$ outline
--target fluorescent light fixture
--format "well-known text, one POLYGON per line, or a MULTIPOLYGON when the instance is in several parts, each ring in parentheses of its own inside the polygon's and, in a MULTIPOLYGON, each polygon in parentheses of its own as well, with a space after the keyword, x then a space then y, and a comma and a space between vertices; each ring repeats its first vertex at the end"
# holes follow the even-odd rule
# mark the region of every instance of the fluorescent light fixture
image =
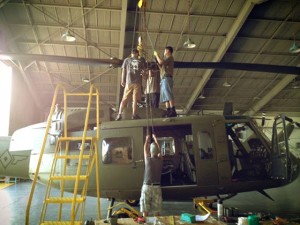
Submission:
POLYGON ((186 48, 190 48, 189 49, 197 47, 196 46, 196 45, 189 37, 188 39, 186 42, 185 41, 183 46, 186 48))
POLYGON ((64 32, 61 38, 65 41, 70 42, 74 42, 76 39, 74 35, 73 37, 72 33, 71 35, 68 29, 65 33, 64 32))

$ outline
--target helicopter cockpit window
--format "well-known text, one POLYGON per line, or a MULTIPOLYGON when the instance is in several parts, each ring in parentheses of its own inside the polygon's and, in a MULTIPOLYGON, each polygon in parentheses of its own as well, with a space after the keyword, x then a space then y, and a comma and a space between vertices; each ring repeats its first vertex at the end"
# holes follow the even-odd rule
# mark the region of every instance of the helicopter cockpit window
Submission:
POLYGON ((250 125, 246 123, 228 123, 227 125, 226 123, 228 138, 232 143, 234 147, 234 149, 239 149, 239 151, 248 153, 257 149, 259 145, 263 145, 261 141, 250 125))
POLYGON ((203 159, 212 159, 213 157, 213 149, 211 137, 209 133, 207 132, 201 131, 197 133, 198 141, 198 145, 200 154, 200 158, 203 159))
POLYGON ((266 175, 266 171, 268 167, 269 152, 256 131, 249 123, 226 123, 226 130, 228 139, 228 143, 229 155, 231 164, 232 172, 233 177, 239 179, 247 177, 260 177, 264 178, 266 175))
POLYGON ((102 162, 105 164, 127 164, 132 162, 132 139, 129 137, 116 137, 114 138, 107 138, 102 141, 102 162))

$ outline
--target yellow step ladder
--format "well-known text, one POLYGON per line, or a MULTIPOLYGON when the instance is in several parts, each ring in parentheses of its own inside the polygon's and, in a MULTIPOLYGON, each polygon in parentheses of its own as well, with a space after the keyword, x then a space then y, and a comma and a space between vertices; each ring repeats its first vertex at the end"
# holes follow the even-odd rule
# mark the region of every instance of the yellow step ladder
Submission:
POLYGON ((99 91, 91 85, 89 93, 66 93, 65 89, 59 84, 55 90, 53 101, 47 123, 44 139, 36 169, 28 202, 26 212, 26 225, 30 225, 30 208, 36 185, 38 179, 39 171, 47 140, 50 127, 59 89, 62 88, 64 95, 64 128, 62 136, 57 139, 53 157, 53 161, 47 185, 45 197, 43 203, 39 225, 57 225, 61 224, 68 225, 79 225, 83 224, 85 209, 86 196, 91 173, 95 171, 98 211, 98 219, 100 219, 100 198, 98 166, 98 151, 99 129, 99 91), (67 101, 68 96, 88 96, 86 112, 86 116, 82 133, 80 131, 80 136, 68 136, 67 101), (96 114, 96 129, 93 136, 88 136, 88 128, 91 104, 93 97, 95 98, 96 114), (76 161, 77 166, 76 171, 67 168, 69 160, 76 161), (57 211, 57 215, 53 217, 53 214, 48 213, 49 209, 57 211), (74 151, 71 146, 75 146, 77 143, 80 148, 74 151), (59 187, 59 191, 55 191, 53 187, 59 187), (66 193, 66 189, 71 193, 66 193))

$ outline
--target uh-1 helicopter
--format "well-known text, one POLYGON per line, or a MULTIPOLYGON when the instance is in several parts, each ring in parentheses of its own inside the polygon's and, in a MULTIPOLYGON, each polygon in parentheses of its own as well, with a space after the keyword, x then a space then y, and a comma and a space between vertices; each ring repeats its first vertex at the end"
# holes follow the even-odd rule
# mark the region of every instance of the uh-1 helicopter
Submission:
MULTIPOLYGON (((252 118, 225 113, 221 115, 186 116, 173 118, 162 118, 163 113, 158 109, 153 109, 153 119, 147 116, 147 109, 140 109, 141 120, 129 120, 115 121, 101 121, 100 130, 94 129, 97 120, 89 121, 89 135, 94 137, 99 130, 100 137, 97 144, 98 148, 98 173, 93 170, 90 177, 86 194, 90 196, 97 196, 97 183, 100 179, 100 197, 111 199, 111 208, 115 200, 125 200, 132 204, 138 203, 144 174, 143 149, 144 141, 150 127, 156 135, 161 146, 164 162, 161 183, 164 200, 185 200, 201 196, 217 196, 217 198, 228 198, 242 192, 257 191, 270 198, 264 190, 283 186, 292 182, 298 177, 300 161, 289 151, 289 137, 297 123, 283 115, 276 117, 274 121, 272 139, 267 138, 259 128, 252 118)), ((46 123, 35 124, 15 131, 10 140, 6 140, 4 148, 0 148, 0 175, 37 179, 39 183, 48 184, 51 171, 51 167, 58 138, 65 132, 64 127, 66 110, 68 123, 67 136, 80 136, 83 132, 81 127, 87 110, 81 108, 77 109, 58 110, 52 115, 51 127, 48 134, 44 152, 38 174, 36 172, 46 129, 46 123)), ((198 63, 175 62, 176 68, 205 68, 238 69, 299 74, 299 70, 293 67, 253 64, 213 63, 198 63)), ((67 160, 66 167, 59 163, 56 165, 55 174, 63 174, 65 170, 69 176, 75 174, 78 167, 78 161, 71 158, 67 160)), ((70 143, 69 150, 70 155, 76 155, 81 150, 87 151, 91 143, 86 142, 82 148, 82 142, 78 140, 70 143)), ((106 60, 90 60, 86 63, 111 65, 115 67, 121 66, 121 61, 116 59, 106 60)), ((74 181, 66 180, 63 185, 66 192, 74 192, 74 181)), ((67 62, 77 62, 81 60, 70 57, 62 57, 67 62)), ((54 187, 61 188, 62 182, 58 180, 51 183, 54 187)), ((87 170, 88 164, 82 163, 83 171, 87 170)), ((103 114, 110 115, 110 109, 106 109, 103 114)), ((44 54, 41 60, 48 60, 44 54)), ((79 186, 79 192, 83 186, 79 186)))
MULTIPOLYGON (((162 118, 163 113, 158 109, 152 109, 155 116, 150 119, 147 115, 147 109, 140 109, 141 120, 129 120, 115 121, 101 121, 98 149, 99 160, 98 167, 98 178, 94 176, 95 170, 90 177, 87 192, 88 196, 97 196, 97 180, 100 181, 100 198, 110 198, 113 205, 115 199, 124 200, 132 204, 138 203, 144 174, 143 149, 144 140, 150 128, 156 135, 161 146, 164 162, 161 183, 164 200, 184 200, 202 196, 216 196, 220 198, 228 198, 240 192, 257 191, 270 198, 264 190, 286 185, 294 181, 299 173, 299 160, 289 150, 289 137, 297 123, 283 115, 275 118, 273 128, 272 140, 266 137, 253 120, 249 117, 229 114, 217 115, 188 116, 172 118, 162 118)), ((0 175, 28 178, 35 179, 37 167, 46 126, 44 122, 17 130, 12 136, 8 147, 1 149, 0 154, 0 175)), ((48 135, 44 153, 38 175, 38 182, 45 184, 48 183, 57 140, 64 131, 64 110, 58 110, 52 115, 51 128, 48 135)), ((265 71, 270 72, 280 70, 281 73, 299 73, 296 67, 223 63, 198 63, 174 62, 177 68, 191 67, 196 68, 224 68, 265 71)), ((86 113, 86 109, 68 109, 68 136, 80 136, 82 132, 82 122, 86 113)), ((56 173, 61 174, 65 171, 69 174, 75 174, 78 167, 78 160, 69 158, 65 169, 61 164, 57 164, 56 173)), ((77 154, 82 148, 82 141, 72 141, 69 147, 69 154, 77 154)), ((88 63, 107 64, 117 67, 121 65, 121 60, 112 59, 104 61, 98 60, 88 61, 88 63)), ((74 192, 74 181, 66 181, 63 186, 65 192, 74 192)), ((95 120, 89 122, 89 135, 94 136, 98 130, 93 128, 97 125, 95 120)), ((69 57, 63 57, 66 62, 82 60, 69 57)), ((51 183, 56 188, 61 188, 61 181, 51 183)), ((83 150, 87 151, 91 143, 86 142, 83 150)), ((110 115, 110 108, 103 114, 110 115)), ((47 60, 47 56, 43 55, 41 60, 47 60)), ((83 163, 82 167, 89 167, 83 163)))
MULTIPOLYGON (((271 141, 266 137, 254 120, 247 116, 227 115, 202 115, 171 118, 154 117, 161 116, 162 110, 153 109, 153 117, 146 116, 144 109, 140 109, 140 115, 145 119, 132 120, 110 121, 102 122, 100 128, 100 138, 98 142, 99 164, 99 177, 91 176, 88 187, 87 195, 96 197, 96 179, 100 179, 100 188, 101 198, 107 198, 121 200, 127 200, 132 203, 140 197, 140 190, 142 185, 144 169, 143 154, 143 146, 145 138, 150 128, 156 135, 161 147, 164 163, 161 179, 161 183, 164 200, 184 200, 202 196, 218 196, 225 195, 229 197, 241 192, 258 191, 270 198, 263 190, 283 186, 295 181, 299 173, 299 160, 289 150, 289 137, 298 123, 283 115, 276 117, 274 121, 271 141)), ((12 135, 9 146, 2 149, 1 154, 0 175, 29 178, 33 179, 45 129, 45 123, 39 123, 18 130, 12 135)), ((58 110, 52 115, 51 129, 47 136, 46 148, 38 176, 39 183, 47 183, 49 178, 51 163, 57 138, 63 130, 64 116, 63 110, 58 110)), ((82 109, 68 111, 69 136, 77 136, 83 131, 78 127, 78 122, 86 112, 82 109)), ((75 159, 69 159, 66 166, 69 174, 75 171, 78 165, 75 159)), ((70 143, 70 154, 77 154, 81 147, 81 141, 70 143)), ((67 181, 63 190, 72 192, 74 187, 73 182, 67 181)), ((98 131, 92 128, 96 122, 91 120, 89 133, 92 134, 98 131)), ((62 173, 63 167, 59 164, 55 172, 62 173)), ((54 186, 59 187, 60 183, 53 182, 54 186)), ((87 141, 84 147, 90 146, 87 141)))

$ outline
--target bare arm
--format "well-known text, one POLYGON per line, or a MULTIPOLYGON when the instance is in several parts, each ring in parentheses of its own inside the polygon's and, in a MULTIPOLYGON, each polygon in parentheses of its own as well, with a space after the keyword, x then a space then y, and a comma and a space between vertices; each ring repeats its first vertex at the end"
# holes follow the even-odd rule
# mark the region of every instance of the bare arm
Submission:
POLYGON ((126 70, 124 67, 122 70, 121 86, 124 87, 125 87, 126 81, 126 70))
POLYGON ((159 55, 157 53, 156 58, 158 62, 160 66, 161 65, 163 64, 163 61, 159 55))
POLYGON ((150 157, 150 153, 149 149, 150 143, 151 138, 150 135, 147 135, 146 138, 144 145, 144 158, 146 158, 150 157))
POLYGON ((162 159, 163 158, 161 152, 160 146, 158 142, 155 134, 152 134, 153 139, 157 146, 159 150, 159 152, 158 157, 162 159))

